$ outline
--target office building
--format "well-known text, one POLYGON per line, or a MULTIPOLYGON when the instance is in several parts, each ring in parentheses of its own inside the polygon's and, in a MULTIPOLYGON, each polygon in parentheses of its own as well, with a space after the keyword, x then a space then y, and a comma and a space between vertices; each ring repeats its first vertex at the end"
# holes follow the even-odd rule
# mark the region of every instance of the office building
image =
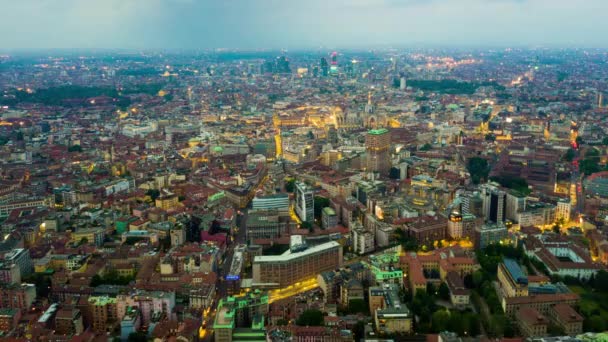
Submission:
POLYGON ((104 334, 108 332, 113 331, 118 322, 117 307, 117 299, 106 296, 96 296, 94 297, 89 297, 89 306, 92 317, 92 328, 95 333, 104 334))
POLYGON ((308 247, 303 241, 301 236, 291 236, 290 249, 281 255, 275 256, 256 256, 253 261, 253 282, 260 284, 276 284, 282 287, 315 277, 320 273, 341 267, 343 259, 342 254, 342 246, 334 241, 329 242, 314 246, 308 247))
POLYGON ((359 223, 353 223, 351 227, 351 240, 354 253, 361 255, 375 251, 375 234, 371 231, 367 230, 359 223))
POLYGON ((335 210, 330 207, 324 207, 322 211, 322 227, 326 229, 335 227, 338 223, 338 218, 336 213, 335 210))
POLYGON ((215 342, 228 342, 244 340, 251 341, 266 341, 266 336, 264 326, 264 318, 268 313, 269 298, 267 294, 257 290, 238 296, 231 296, 221 299, 218 305, 213 327, 215 334, 215 342))
POLYGON ((385 284, 379 287, 369 287, 369 300, 370 312, 373 316, 375 325, 379 334, 408 334, 412 332, 412 327, 413 315, 404 303, 401 303, 399 292, 401 287, 397 284, 385 284))
POLYGON ((447 225, 447 233, 450 238, 455 239, 467 239, 473 241, 474 239, 475 232, 483 223, 483 219, 479 218, 474 215, 466 213, 465 214, 461 214, 457 212, 454 212, 449 215, 447 225))
POLYGON ((16 264, 19 269, 20 274, 22 278, 27 276, 33 272, 33 263, 31 259, 29 250, 22 248, 18 248, 12 250, 4 255, 4 260, 8 263, 16 264))
POLYGON ((266 238, 270 239, 277 238, 284 235, 287 231, 290 219, 287 213, 280 214, 276 209, 271 209, 267 210, 252 210, 250 211, 246 221, 246 238, 248 242, 254 239, 266 238))
POLYGON ((313 189, 306 184, 301 182, 296 182, 295 187, 295 211, 301 221, 313 223, 314 221, 314 194, 313 189))
POLYGON ((502 297, 515 297, 528 296, 528 278, 516 261, 512 259, 505 258, 503 262, 498 267, 497 276, 502 292, 502 297))
POLYGON ((391 166, 389 155, 389 151, 391 143, 391 136, 389 130, 384 128, 369 130, 365 140, 366 154, 366 171, 378 172, 382 174, 388 174, 391 166))
POLYGON ((568 223, 570 221, 571 211, 572 208, 571 203, 569 199, 560 199, 557 203, 556 208, 555 219, 558 220, 563 220, 564 223, 568 223))
POLYGON ((476 227, 474 243, 475 248, 482 249, 486 247, 491 244, 498 243, 502 240, 507 238, 508 234, 508 230, 506 226, 502 223, 485 223, 477 227, 476 227))
POLYGON ((257 196, 252 199, 252 209, 257 210, 265 210, 274 209, 278 211, 283 211, 287 212, 289 209, 289 195, 286 193, 279 193, 277 194, 268 195, 262 196, 257 196))
POLYGON ((495 185, 490 183, 491 184, 485 184, 481 186, 482 191, 483 207, 484 220, 487 222, 499 223, 505 221, 505 215, 506 193, 495 185))

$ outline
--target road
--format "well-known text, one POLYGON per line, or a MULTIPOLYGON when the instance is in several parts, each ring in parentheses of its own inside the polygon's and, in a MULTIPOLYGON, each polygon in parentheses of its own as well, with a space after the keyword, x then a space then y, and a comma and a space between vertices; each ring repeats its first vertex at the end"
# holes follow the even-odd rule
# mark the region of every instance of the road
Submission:
POLYGON ((246 208, 240 211, 241 214, 237 215, 237 220, 236 224, 238 228, 233 240, 227 247, 223 260, 224 260, 217 273, 218 279, 216 286, 216 296, 213 305, 210 310, 208 315, 204 318, 205 324, 202 317, 201 324, 206 326, 206 335, 200 340, 203 342, 210 342, 213 338, 213 330, 212 328, 215 317, 216 309, 220 299, 225 297, 228 292, 228 282, 224 280, 225 276, 229 273, 234 253, 234 247, 245 243, 246 227, 246 223, 248 214, 246 208))

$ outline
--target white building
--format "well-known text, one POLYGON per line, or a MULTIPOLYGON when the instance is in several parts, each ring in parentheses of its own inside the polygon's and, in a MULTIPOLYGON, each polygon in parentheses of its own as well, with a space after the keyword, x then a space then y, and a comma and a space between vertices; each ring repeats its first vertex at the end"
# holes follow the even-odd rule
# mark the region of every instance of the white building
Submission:
POLYGON ((568 223, 570 221, 571 209, 571 203, 569 199, 561 199, 557 202, 556 211, 556 220, 564 219, 564 223, 568 223))
POLYGON ((305 222, 313 223, 314 219, 314 194, 313 190, 309 186, 304 183, 296 182, 295 187, 295 209, 296 213, 301 220, 305 222))
POLYGON ((366 230, 360 225, 353 223, 351 230, 351 239, 353 247, 354 252, 360 255, 373 252, 375 249, 375 237, 373 232, 366 230))

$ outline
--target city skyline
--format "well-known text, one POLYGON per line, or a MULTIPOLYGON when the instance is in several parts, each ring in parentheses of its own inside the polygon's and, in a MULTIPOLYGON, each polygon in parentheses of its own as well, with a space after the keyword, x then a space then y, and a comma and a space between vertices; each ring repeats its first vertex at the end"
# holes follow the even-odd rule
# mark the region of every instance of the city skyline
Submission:
POLYGON ((310 1, 238 0, 219 2, 184 0, 77 1, 73 0, 41 1, 28 0, 18 1, 2 0, 0 5, 8 14, 0 24, 0 30, 13 33, 0 37, 0 50, 35 49, 207 49, 211 48, 272 49, 413 47, 463 46, 470 47, 491 47, 522 46, 607 48, 602 36, 594 33, 608 30, 608 24, 601 15, 608 10, 608 3, 600 0, 577 1, 565 0, 550 1, 546 0, 357 0, 345 2, 314 0, 310 1))

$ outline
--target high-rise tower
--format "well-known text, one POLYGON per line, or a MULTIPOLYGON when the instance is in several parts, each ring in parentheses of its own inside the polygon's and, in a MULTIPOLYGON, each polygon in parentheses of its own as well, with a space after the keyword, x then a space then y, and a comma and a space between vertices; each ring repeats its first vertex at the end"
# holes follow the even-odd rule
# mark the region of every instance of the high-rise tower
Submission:
POLYGON ((389 155, 389 150, 391 142, 391 136, 389 130, 385 128, 376 129, 370 130, 366 136, 365 147, 366 145, 366 170, 371 171, 378 172, 382 174, 388 174, 391 166, 389 155))

